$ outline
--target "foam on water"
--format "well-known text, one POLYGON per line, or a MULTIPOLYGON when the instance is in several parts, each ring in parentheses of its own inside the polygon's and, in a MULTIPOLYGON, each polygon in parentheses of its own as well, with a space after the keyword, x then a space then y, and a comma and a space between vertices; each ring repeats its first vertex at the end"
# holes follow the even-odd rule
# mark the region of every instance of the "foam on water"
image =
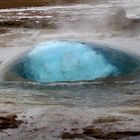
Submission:
POLYGON ((109 48, 102 45, 91 43, 85 43, 73 41, 48 41, 39 44, 21 56, 20 58, 18 57, 8 65, 3 75, 5 80, 16 80, 20 78, 20 80, 26 79, 27 80, 39 82, 44 83, 54 82, 67 81, 79 81, 94 80, 100 78, 110 77, 115 76, 125 75, 133 72, 139 70, 140 64, 139 60, 122 52, 109 48))

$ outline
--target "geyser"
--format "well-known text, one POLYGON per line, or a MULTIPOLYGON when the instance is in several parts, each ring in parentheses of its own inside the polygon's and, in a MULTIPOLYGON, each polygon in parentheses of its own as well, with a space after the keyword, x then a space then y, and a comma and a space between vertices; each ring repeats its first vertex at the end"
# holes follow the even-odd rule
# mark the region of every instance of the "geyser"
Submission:
POLYGON ((123 52, 113 49, 106 47, 102 45, 91 43, 85 43, 73 41, 48 41, 39 44, 27 51, 21 56, 16 58, 7 65, 3 66, 1 71, 3 80, 25 80, 34 81, 42 83, 54 82, 67 81, 73 81, 94 80, 100 78, 104 78, 108 77, 124 75, 134 72, 140 69, 140 61, 136 58, 123 52))

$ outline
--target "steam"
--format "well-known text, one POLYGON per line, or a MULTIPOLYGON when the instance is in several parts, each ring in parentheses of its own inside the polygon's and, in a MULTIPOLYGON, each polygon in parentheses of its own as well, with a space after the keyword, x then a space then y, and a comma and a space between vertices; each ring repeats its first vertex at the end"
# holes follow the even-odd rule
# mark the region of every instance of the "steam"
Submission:
POLYGON ((57 27, 59 29, 63 31, 69 31, 76 32, 84 34, 87 33, 91 34, 100 33, 110 33, 114 35, 115 36, 120 35, 124 35, 129 36, 127 35, 135 36, 139 34, 140 28, 140 20, 139 18, 129 17, 126 7, 124 5, 118 4, 117 5, 113 3, 114 4, 100 5, 93 5, 93 9, 87 8, 82 5, 83 6, 81 7, 86 9, 82 16, 80 14, 75 16, 76 15, 73 15, 69 17, 71 19, 67 20, 66 19, 64 20, 62 19, 58 22, 57 27), (94 9, 98 8, 98 11, 94 10, 94 9))

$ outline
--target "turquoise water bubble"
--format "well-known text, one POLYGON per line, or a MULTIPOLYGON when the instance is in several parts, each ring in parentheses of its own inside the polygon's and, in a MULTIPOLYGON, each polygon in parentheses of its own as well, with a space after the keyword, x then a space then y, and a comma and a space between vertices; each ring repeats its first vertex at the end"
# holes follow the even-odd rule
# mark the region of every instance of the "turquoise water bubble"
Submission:
POLYGON ((91 43, 85 43, 74 41, 49 41, 38 44, 34 47, 28 51, 22 56, 13 62, 12 61, 12 65, 9 65, 8 71, 16 77, 20 77, 23 79, 34 81, 42 83, 56 82, 65 81, 75 81, 94 80, 100 78, 104 78, 108 77, 124 75, 132 72, 138 69, 139 69, 140 63, 139 61, 131 56, 130 56, 125 53, 109 48, 106 47, 102 45, 91 43))

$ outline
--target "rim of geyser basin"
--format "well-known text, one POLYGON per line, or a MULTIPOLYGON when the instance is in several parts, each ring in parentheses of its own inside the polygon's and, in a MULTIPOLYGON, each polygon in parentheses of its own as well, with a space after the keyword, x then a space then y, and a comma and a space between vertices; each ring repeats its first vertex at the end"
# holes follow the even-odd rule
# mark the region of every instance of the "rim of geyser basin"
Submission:
POLYGON ((131 52, 127 50, 127 51, 122 50, 111 45, 101 43, 91 42, 85 41, 87 42, 72 40, 63 40, 59 39, 55 40, 51 39, 53 40, 45 40, 47 41, 37 43, 34 47, 28 48, 22 52, 15 56, 10 59, 7 60, 0 65, 0 82, 18 82, 22 82, 31 83, 29 82, 41 84, 54 85, 64 85, 71 84, 69 85, 75 84, 73 85, 84 84, 92 84, 113 83, 130 83, 130 80, 133 84, 133 82, 140 81, 138 76, 140 73, 140 69, 138 69, 138 71, 131 72, 126 74, 117 76, 113 76, 102 78, 98 78, 94 80, 89 80, 65 81, 47 82, 38 82, 33 80, 25 79, 21 77, 18 77, 21 79, 11 80, 6 80, 4 79, 4 75, 5 75, 7 71, 5 70, 7 69, 13 65, 18 59, 18 58, 22 59, 26 54, 27 53, 31 51, 32 49, 36 47, 40 44, 47 43, 45 42, 52 41, 70 42, 76 42, 82 44, 87 44, 91 46, 95 45, 97 47, 93 47, 96 48, 109 49, 114 52, 115 51, 122 53, 131 57, 138 61, 140 61, 140 56, 131 52), (12 62, 14 63, 9 63, 12 62))
POLYGON ((47 83, 43 83, 27 81, 0 81, 0 87, 16 88, 29 89, 37 90, 42 89, 47 89, 45 88, 50 89, 54 88, 58 89, 57 88, 61 89, 66 88, 73 88, 88 87, 86 88, 91 87, 89 88, 94 87, 94 88, 101 87, 106 87, 107 85, 108 89, 111 85, 111 87, 131 85, 136 85, 140 83, 140 81, 136 80, 120 80, 118 81, 115 77, 115 79, 110 81, 108 80, 102 80, 86 81, 81 81, 69 82, 71 81, 67 82, 61 82, 47 83))

